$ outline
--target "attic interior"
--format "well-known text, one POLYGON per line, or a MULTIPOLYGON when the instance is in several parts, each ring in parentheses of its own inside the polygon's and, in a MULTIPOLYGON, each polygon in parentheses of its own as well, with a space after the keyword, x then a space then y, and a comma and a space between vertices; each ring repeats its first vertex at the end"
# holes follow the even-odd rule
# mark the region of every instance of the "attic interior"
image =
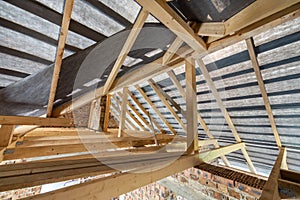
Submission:
POLYGON ((232 200, 241 199, 260 200, 300 199, 300 0, 188 0, 32 0, 1 0, 0 23, 1 38, 0 95, 0 199, 118 199, 122 200, 167 199, 190 200, 209 199, 232 200))

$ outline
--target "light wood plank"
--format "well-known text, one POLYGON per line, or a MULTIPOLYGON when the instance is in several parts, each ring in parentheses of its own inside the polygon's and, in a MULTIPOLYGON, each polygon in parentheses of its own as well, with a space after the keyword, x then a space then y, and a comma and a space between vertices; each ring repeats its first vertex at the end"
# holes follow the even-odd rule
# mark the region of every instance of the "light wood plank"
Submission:
POLYGON ((148 184, 179 172, 197 165, 201 164, 201 162, 197 155, 193 155, 191 156, 184 156, 174 162, 166 167, 155 170, 156 166, 152 165, 153 169, 151 172, 143 173, 124 173, 97 180, 66 188, 62 189, 52 192, 31 197, 28 199, 40 199, 38 200, 49 199, 100 199, 98 200, 110 199, 148 184), (116 184, 119 187, 116 191, 116 184))
POLYGON ((30 125, 49 126, 58 126, 65 127, 72 126, 73 124, 73 123, 70 119, 62 118, 48 118, 36 117, 18 116, 0 116, 0 124, 5 125, 30 125))
POLYGON ((128 88, 126 87, 124 88, 123 89, 122 101, 121 106, 121 114, 120 118, 119 127, 118 137, 121 137, 122 135, 122 131, 124 130, 125 126, 125 121, 127 109, 128 97, 128 88))
POLYGON ((196 92, 197 94, 196 87, 196 76, 195 61, 196 60, 192 59, 190 60, 186 60, 185 66, 186 76, 186 107, 187 111, 186 116, 187 123, 186 127, 187 137, 187 153, 190 154, 198 151, 199 150, 198 139, 198 133, 197 112, 197 99, 196 92))
POLYGON ((164 123, 175 136, 177 134, 173 127, 170 124, 161 113, 159 110, 154 104, 151 100, 145 93, 137 84, 135 87, 139 92, 145 100, 151 107, 156 113, 164 123))
POLYGON ((111 100, 111 96, 109 93, 106 98, 105 113, 104 119, 103 130, 105 132, 107 132, 109 124, 110 116, 109 117, 110 111, 111 100))
POLYGON ((173 116, 175 119, 185 132, 186 132, 186 127, 180 118, 174 110, 170 105, 166 99, 162 94, 155 84, 155 83, 151 78, 148 82, 151 87, 155 92, 156 94, 160 99, 165 106, 173 116))
POLYGON ((171 59, 176 53, 183 43, 182 39, 181 39, 178 37, 175 38, 175 39, 167 50, 165 54, 163 55, 162 62, 163 65, 169 62, 171 59))
POLYGON ((160 21, 168 28, 172 31, 181 39, 193 49, 197 51, 201 51, 206 50, 206 45, 202 38, 199 37, 194 31, 176 12, 167 4, 165 0, 137 0, 137 1, 142 7, 146 9, 155 17, 160 21))
POLYGON ((12 141, 13 133, 14 129, 14 125, 1 125, 0 130, 0 150, 7 147, 12 141))
POLYGON ((148 10, 142 9, 139 14, 129 34, 127 39, 124 44, 122 49, 115 63, 111 72, 110 73, 104 86, 104 91, 103 89, 104 94, 108 93, 120 69, 132 47, 140 32, 149 14, 148 10))
POLYGON ((204 36, 221 37, 225 36, 225 26, 223 22, 208 22, 206 23, 198 23, 196 26, 196 31, 198 34, 199 35, 204 36))
POLYGON ((129 92, 129 95, 131 98, 142 112, 143 112, 144 115, 148 116, 148 119, 150 116, 150 119, 149 119, 157 128, 157 129, 161 131, 162 129, 158 122, 151 117, 150 114, 143 106, 133 94, 132 92, 129 92))
MULTIPOLYGON (((221 110, 227 123, 231 130, 235 138, 238 143, 242 142, 235 127, 229 114, 226 108, 223 103, 221 98, 211 77, 205 65, 202 60, 203 59, 198 59, 197 62, 198 62, 198 66, 202 73, 205 79, 205 80, 211 91, 216 100, 217 104, 221 110)), ((252 171, 250 172, 256 173, 255 167, 254 166, 245 148, 241 150, 244 156, 247 161, 249 168, 252 171)))
POLYGON ((278 178, 280 178, 280 169, 282 162, 284 156, 285 148, 280 148, 279 154, 277 159, 270 174, 267 182, 264 186, 260 200, 271 200, 269 199, 275 200, 279 200, 281 199, 279 195, 278 188, 278 178))
POLYGON ((251 60, 252 64, 258 83, 264 103, 268 116, 271 126, 277 145, 280 148, 282 146, 279 134, 277 128, 275 120, 273 114, 272 110, 267 93, 262 75, 260 69, 260 68, 255 51, 254 47, 254 43, 252 39, 250 38, 246 40, 246 42, 248 50, 251 60))
MULTIPOLYGON (((152 127, 148 121, 144 118, 134 106, 128 101, 128 104, 127 104, 132 111, 137 115, 138 119, 146 125, 149 129, 149 130, 154 131, 153 127, 152 127)), ((120 92, 116 93, 120 96, 122 95, 120 92)), ((128 94, 132 92, 128 91, 128 94)))
MULTIPOLYGON (((172 70, 168 72, 169 77, 179 92, 183 98, 186 98, 186 93, 183 88, 181 84, 178 80, 173 70, 172 70)), ((208 125, 207 127, 206 123, 202 117, 199 112, 197 112, 198 120, 207 136, 211 139, 214 139, 214 137, 209 130, 208 125)), ((221 156, 221 158, 226 166, 230 166, 230 164, 228 160, 225 156, 221 156)), ((219 148, 220 147, 218 143, 216 143, 214 144, 215 148, 219 148)))
POLYGON ((62 22, 59 39, 58 44, 55 61, 54 68, 51 85, 50 93, 48 102, 47 113, 47 117, 51 117, 52 115, 53 105, 55 98, 56 91, 59 77, 64 51, 65 46, 68 33, 69 25, 70 23, 74 0, 66 0, 64 6, 64 11, 63 15, 62 22))

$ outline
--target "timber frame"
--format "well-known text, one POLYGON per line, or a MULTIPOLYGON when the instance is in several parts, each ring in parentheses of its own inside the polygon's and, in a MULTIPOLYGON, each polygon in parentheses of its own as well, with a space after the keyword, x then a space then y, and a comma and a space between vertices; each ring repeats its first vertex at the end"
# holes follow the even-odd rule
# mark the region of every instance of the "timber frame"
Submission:
POLYGON ((247 49, 267 114, 270 125, 279 151, 279 155, 260 199, 282 199, 281 189, 290 189, 296 197, 299 197, 299 183, 293 177, 299 177, 299 173, 288 171, 286 148, 282 144, 268 94, 260 68, 253 38, 257 34, 300 16, 300 0, 279 0, 275 3, 271 0, 257 0, 249 6, 224 22, 196 23, 185 22, 164 0, 136 0, 142 8, 104 85, 56 108, 53 107, 65 45, 69 28, 74 0, 66 0, 64 9, 47 110, 46 117, 0 116, 0 161, 6 161, 24 159, 28 162, 10 166, 0 165, 0 191, 3 191, 96 175, 107 175, 106 177, 33 197, 27 199, 75 199, 86 198, 107 199, 112 198, 184 170, 219 158, 227 166, 231 166, 227 155, 240 150, 250 171, 254 175, 257 171, 247 149, 246 142, 241 138, 238 130, 203 59, 208 54, 242 41, 246 43, 247 49), (119 77, 117 75, 135 42, 149 15, 153 16, 175 34, 175 38, 163 56, 148 64, 119 77), (234 144, 221 146, 197 107, 197 70, 201 73, 235 140, 234 144), (61 116, 88 104, 91 103, 89 129, 76 129, 72 120, 61 116), (164 73, 171 80, 172 85, 185 101, 185 105, 178 104, 159 84, 155 77, 164 73), (176 68, 184 65, 185 73, 184 81, 177 79, 176 68), (109 129, 110 114, 119 121, 118 129, 109 129), (199 139, 198 124, 202 127, 208 139, 199 139), (20 125, 32 125, 30 129, 19 132, 16 127, 20 125), (91 131, 93 119, 100 126, 91 131), (164 112, 168 112, 175 123, 171 123, 169 118, 165 117, 164 112), (149 93, 157 99, 163 106, 151 100, 149 93), (105 106, 100 106, 101 98, 106 98, 105 106), (172 164, 166 164, 169 158, 176 158, 172 164), (134 173, 137 169, 147 171, 139 174, 134 173), (142 88, 146 85, 150 87, 149 92, 142 88), (103 163, 92 157, 96 154, 103 163), (115 184, 119 184, 118 190, 113 189, 115 184), (95 102, 99 103, 95 114, 95 102), (132 152, 138 153, 134 157, 130 157, 132 152), (120 149, 126 149, 125 153, 120 149))

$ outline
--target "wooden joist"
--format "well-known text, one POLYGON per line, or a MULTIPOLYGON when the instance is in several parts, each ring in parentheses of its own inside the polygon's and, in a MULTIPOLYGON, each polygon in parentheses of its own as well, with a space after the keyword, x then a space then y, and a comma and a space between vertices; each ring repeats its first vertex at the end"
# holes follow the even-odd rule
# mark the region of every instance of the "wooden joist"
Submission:
POLYGON ((0 116, 0 124, 3 125, 30 125, 47 126, 66 127, 72 126, 73 124, 73 123, 70 119, 62 118, 50 118, 34 117, 16 116, 0 116))
POLYGON ((209 22, 205 23, 199 23, 192 26, 195 26, 196 32, 199 34, 197 35, 204 36, 221 37, 225 36, 225 26, 223 22, 209 22))
POLYGON ((263 78, 261 73, 260 68, 255 51, 254 42, 252 38, 250 38, 246 40, 246 42, 247 46, 250 57, 252 64, 258 83, 261 93, 264 103, 268 116, 277 145, 280 148, 282 146, 281 142, 277 128, 275 120, 269 100, 263 78))
POLYGON ((59 77, 64 51, 65 46, 67 38, 70 21, 74 2, 74 0, 67 0, 65 1, 64 10, 60 33, 58 44, 55 61, 54 65, 54 69, 52 79, 50 93, 48 102, 47 113, 47 117, 51 117, 52 115, 53 105, 55 98, 56 91, 59 77))
MULTIPOLYGON (((112 110, 111 111, 112 115, 119 121, 120 121, 120 114, 119 116, 120 111, 118 107, 113 104, 111 104, 111 106, 114 110, 112 110), (116 114, 114 111, 115 110, 117 112, 116 114)), ((133 130, 139 130, 130 120, 126 118, 126 122, 128 123, 125 123, 125 127, 128 128, 132 127, 130 128, 133 130)))
POLYGON ((104 94, 108 93, 117 75, 125 60, 140 32, 149 14, 148 10, 142 9, 139 14, 131 30, 125 43, 122 48, 120 53, 110 73, 104 86, 104 91, 103 89, 104 94))
POLYGON ((182 39, 181 39, 178 37, 175 38, 175 39, 167 50, 165 54, 163 55, 162 60, 162 64, 164 64, 168 63, 171 59, 176 53, 179 48, 180 48, 183 43, 182 39))
POLYGON ((14 125, 1 125, 0 130, 0 150, 8 146, 12 141, 13 135, 14 125))
POLYGON ((110 116, 110 110, 111 100, 111 96, 109 93, 106 97, 105 112, 104 116, 103 129, 104 132, 107 132, 109 124, 110 116))

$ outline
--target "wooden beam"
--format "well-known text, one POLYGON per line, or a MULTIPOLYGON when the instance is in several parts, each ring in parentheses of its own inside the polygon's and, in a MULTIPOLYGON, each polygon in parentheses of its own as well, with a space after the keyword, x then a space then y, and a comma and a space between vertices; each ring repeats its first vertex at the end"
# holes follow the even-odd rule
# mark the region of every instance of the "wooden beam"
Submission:
POLYGON ((122 135, 122 131, 124 130, 125 126, 125 121, 127 109, 128 97, 128 88, 126 87, 124 88, 123 89, 122 101, 121 108, 121 114, 120 118, 119 127, 118 137, 121 137, 122 135))
POLYGON ((135 87, 139 92, 145 100, 151 107, 156 113, 164 123, 175 136, 177 134, 173 127, 170 124, 161 113, 159 110, 154 104, 151 100, 145 93, 137 84, 135 87))
POLYGON ((70 23, 74 0, 66 0, 64 6, 64 12, 62 22, 59 39, 56 55, 52 80, 47 110, 47 117, 51 117, 52 115, 53 105, 55 98, 56 91, 59 77, 64 51, 65 46, 68 33, 69 25, 70 23))
MULTIPOLYGON (((133 121, 134 122, 138 125, 140 130, 147 131, 146 129, 140 121, 138 120, 137 119, 132 113, 131 115, 131 113, 127 108, 126 113, 133 121)), ((114 100, 119 104, 120 107, 122 103, 116 98, 114 96, 114 100)))
POLYGON ((255 51, 254 46, 254 42, 252 38, 250 38, 246 40, 246 42, 248 50, 251 60, 252 64, 258 83, 264 103, 268 116, 277 145, 280 148, 282 146, 279 134, 277 128, 275 120, 273 114, 272 110, 267 93, 262 75, 260 69, 260 68, 255 51))
POLYGON ((140 32, 149 14, 148 10, 142 9, 139 14, 134 24, 122 49, 110 73, 104 86, 104 91, 103 89, 104 94, 108 93, 117 75, 125 60, 140 32))
MULTIPOLYGON (((221 110, 227 123, 231 130, 235 138, 238 143, 242 142, 235 127, 229 114, 226 108, 223 103, 221 98, 211 77, 205 65, 202 60, 203 59, 198 59, 197 62, 198 62, 198 66, 202 73, 205 79, 205 80, 211 91, 216 100, 217 104, 221 110)), ((247 161, 249 168, 251 172, 256 173, 255 167, 254 166, 246 150, 244 149, 242 149, 242 153, 243 153, 245 158, 247 161)))
POLYGON ((110 114, 111 96, 109 93, 106 97, 105 113, 104 119, 103 130, 105 132, 107 132, 108 126, 109 126, 110 114))
MULTIPOLYGON (((130 120, 126 119, 127 124, 126 122, 125 127, 129 129, 131 127, 132 130, 138 130, 138 129, 130 120)), ((111 112, 115 118, 119 121, 120 121, 120 117, 119 114, 115 113, 112 109, 111 112)), ((110 105, 113 107, 114 110, 115 108, 116 112, 119 108, 117 107, 113 104, 110 105)))
POLYGON ((221 37, 225 36, 225 26, 223 22, 209 22, 207 23, 200 23, 196 24, 196 32, 199 34, 197 35, 204 36, 221 37))
POLYGON ((13 133, 14 129, 14 125, 1 125, 0 130, 0 150, 7 147, 12 141, 13 133))
POLYGON ((162 62, 163 65, 169 62, 174 55, 176 54, 177 50, 181 47, 183 43, 182 39, 181 39, 178 37, 175 38, 175 39, 167 50, 165 54, 163 55, 162 62))
MULTIPOLYGON (((168 72, 169 77, 179 92, 183 98, 186 98, 186 93, 183 88, 181 84, 178 80, 173 70, 172 70, 168 72)), ((208 125, 207 127, 206 123, 202 117, 199 112, 197 112, 198 118, 198 120, 207 136, 211 139, 214 139, 214 137, 209 130, 208 125)), ((221 156, 221 158, 226 166, 230 166, 230 164, 228 160, 225 156, 221 156)), ((216 143, 214 144, 215 148, 219 148, 220 147, 218 143, 216 143)))
POLYGON ((55 126, 59 127, 60 126, 65 127, 72 126, 73 124, 73 123, 70 119, 62 118, 50 118, 34 117, 16 116, 0 116, 0 124, 5 125, 30 125, 49 126, 55 126))
MULTIPOLYGON (((140 121, 144 123, 149 129, 149 130, 154 131, 153 127, 151 125, 139 112, 128 100, 127 104, 132 111, 133 111, 140 121)), ((122 95, 120 92, 116 93, 120 96, 122 95)), ((132 92, 128 91, 128 94, 132 92)))
POLYGON ((187 153, 190 154, 196 152, 198 152, 199 148, 198 141, 198 133, 197 112, 197 98, 196 93, 197 95, 196 86, 196 76, 195 61, 196 60, 192 59, 190 60, 186 60, 185 66, 186 76, 186 107, 187 111, 186 116, 187 123, 186 127, 187 137, 187 153))
POLYGON ((260 200, 271 200, 269 199, 275 200, 279 200, 281 199, 278 191, 278 179, 281 177, 280 172, 280 168, 282 164, 283 159, 285 150, 285 148, 280 148, 279 154, 277 159, 270 174, 267 182, 264 186, 260 200))
POLYGON ((225 156, 225 155, 230 153, 241 149, 245 147, 245 143, 241 142, 242 143, 239 143, 222 147, 216 149, 210 150, 207 152, 201 152, 199 155, 200 159, 205 162, 208 162, 221 156, 225 156))
POLYGON ((160 21, 175 34, 193 49, 197 51, 201 51, 206 50, 206 44, 182 18, 167 4, 165 0, 137 0, 138 3, 145 9, 146 9, 155 17, 160 21))
POLYGON ((54 192, 47 193, 28 198, 31 199, 37 199, 41 200, 46 199, 92 199, 110 199, 138 188, 151 183, 159 180, 184 170, 200 164, 201 162, 197 155, 191 155, 189 156, 184 156, 177 160, 172 163, 172 164, 162 168, 157 169, 153 164, 153 169, 146 173, 123 173, 105 178, 96 180, 62 189, 58 190, 54 192), (118 189, 116 189, 116 185, 118 185, 118 189))
POLYGON ((170 105, 166 99, 162 94, 155 84, 155 83, 151 78, 148 82, 151 87, 155 92, 156 94, 168 110, 173 116, 175 119, 185 132, 186 132, 186 127, 180 118, 174 110, 170 105))
POLYGON ((239 30, 257 22, 285 9, 290 7, 300 2, 298 1, 300 0, 277 0, 275 4, 273 0, 257 0, 244 9, 226 21, 225 22, 226 35, 228 35, 234 33, 239 30))
POLYGON ((156 126, 158 130, 162 131, 162 129, 158 122, 152 117, 151 116, 150 114, 143 106, 133 94, 132 92, 129 92, 129 95, 134 102, 143 113, 144 115, 148 116, 149 120, 156 126))

